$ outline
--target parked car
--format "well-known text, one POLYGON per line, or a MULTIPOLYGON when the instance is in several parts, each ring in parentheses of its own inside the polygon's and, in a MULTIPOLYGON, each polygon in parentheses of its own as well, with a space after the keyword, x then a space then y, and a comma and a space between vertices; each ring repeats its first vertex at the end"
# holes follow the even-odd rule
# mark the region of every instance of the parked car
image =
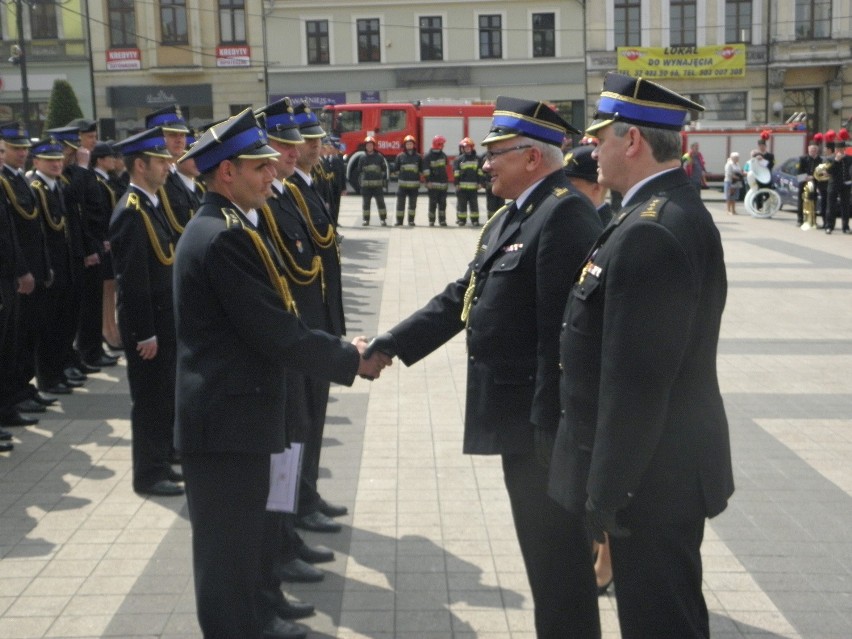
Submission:
POLYGON ((798 208, 798 170, 797 172, 798 157, 794 157, 788 159, 782 163, 775 166, 772 173, 773 179, 773 185, 781 198, 781 209, 786 205, 794 210, 798 208))

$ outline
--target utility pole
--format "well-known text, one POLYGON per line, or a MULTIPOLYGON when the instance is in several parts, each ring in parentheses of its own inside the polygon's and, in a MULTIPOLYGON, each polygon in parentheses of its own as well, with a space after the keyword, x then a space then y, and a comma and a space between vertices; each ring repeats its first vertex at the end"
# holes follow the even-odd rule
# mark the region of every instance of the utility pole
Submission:
POLYGON ((16 24, 18 39, 17 50, 13 47, 11 59, 12 63, 16 63, 20 66, 21 80, 21 91, 23 107, 23 120, 24 128, 29 132, 30 124, 29 91, 27 73, 27 58, 25 48, 23 21, 23 10, 24 4, 23 0, 15 0, 16 10, 16 24))

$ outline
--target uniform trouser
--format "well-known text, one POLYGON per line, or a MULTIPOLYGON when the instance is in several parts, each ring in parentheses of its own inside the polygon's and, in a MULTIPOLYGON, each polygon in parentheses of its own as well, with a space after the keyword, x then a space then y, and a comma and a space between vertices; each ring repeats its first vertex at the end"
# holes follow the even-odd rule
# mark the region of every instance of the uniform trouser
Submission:
MULTIPOLYGON (((157 310, 155 317, 155 328, 157 332, 157 354, 153 359, 143 360, 136 349, 136 343, 129 334, 122 332, 123 343, 128 347, 125 352, 127 359, 127 374, 132 405, 131 416, 133 473, 133 489, 139 491, 147 489, 157 482, 168 478, 174 430, 175 409, 176 341, 172 309, 157 310)), ((120 326, 130 326, 130 321, 122 321, 120 326)))
POLYGON ((39 283, 30 295, 19 295, 18 308, 16 351, 14 362, 13 382, 15 391, 15 403, 31 397, 38 391, 32 386, 31 381, 36 375, 37 371, 36 361, 39 342, 42 338, 45 330, 46 314, 44 310, 47 293, 45 288, 39 283))
POLYGON ((104 277, 101 263, 84 268, 82 275, 79 323, 76 339, 76 348, 84 362, 93 362, 104 354, 102 342, 103 296, 103 283, 104 277))
POLYGON ((77 306, 74 300, 74 292, 70 283, 66 284, 55 283, 50 287, 43 290, 42 303, 37 310, 44 315, 39 322, 39 335, 36 341, 36 362, 38 385, 42 388, 49 387, 64 381, 64 369, 68 364, 68 349, 71 345, 76 328, 77 306))
POLYGON ((463 222, 467 220, 467 212, 469 207, 471 220, 475 222, 479 220, 478 191, 471 189, 457 189, 457 217, 458 221, 463 222))
POLYGON ((822 219, 824 225, 827 218, 827 208, 828 204, 827 183, 824 181, 817 181, 816 184, 817 191, 819 195, 819 207, 818 214, 822 219))
POLYGON ((838 214, 840 214, 841 220, 841 227, 845 230, 849 230, 850 187, 846 185, 836 186, 829 184, 827 197, 828 201, 828 208, 825 228, 830 229, 834 229, 838 214))
POLYGON ((591 551, 582 516, 567 511, 547 495, 548 472, 537 460, 533 451, 503 456, 504 479, 511 505, 515 527, 534 601, 537 639, 597 639, 601 636, 596 583, 591 551))
POLYGON ((0 412, 10 410, 17 402, 15 391, 15 360, 17 345, 18 295, 16 291, 16 279, 12 277, 4 277, 0 282, 0 412))
POLYGON ((429 203, 428 208, 428 212, 429 222, 432 223, 436 220, 436 210, 437 212, 439 221, 444 222, 446 218, 447 189, 429 189, 428 192, 429 203))
POLYGON ((400 187, 397 192, 396 215, 397 221, 401 222, 404 218, 406 210, 406 201, 408 204, 408 221, 413 222, 414 218, 419 189, 400 187))
POLYGON ((270 455, 238 453, 231 451, 219 453, 200 453, 181 451, 188 509, 192 530, 192 551, 197 615, 204 639, 261 639, 264 626, 268 620, 268 600, 266 594, 275 582, 274 565, 268 554, 273 545, 265 542, 274 524, 267 516, 266 506, 269 490, 270 455))
POLYGON ((303 457, 298 511, 299 515, 305 515, 318 510, 320 503, 320 496, 318 490, 318 483, 320 460, 327 406, 329 397, 330 383, 326 380, 322 380, 305 376, 305 406, 309 416, 310 428, 306 435, 304 442, 303 457))
POLYGON ((702 564, 700 552, 705 522, 701 519, 670 524, 658 521, 631 522, 628 527, 632 533, 627 538, 609 538, 621 633, 624 639, 708 639, 710 635, 708 613, 702 590, 702 564))
POLYGON ((71 318, 67 327, 67 332, 64 338, 64 367, 75 366, 80 366, 81 359, 74 346, 75 341, 79 326, 83 287, 83 278, 85 269, 82 257, 72 257, 72 266, 71 270, 72 274, 71 295, 69 302, 70 306, 69 312, 71 318))
POLYGON ((376 186, 369 186, 367 187, 361 187, 363 219, 369 221, 370 213, 371 200, 375 199, 376 204, 381 221, 386 219, 386 207, 384 199, 383 188, 376 186))

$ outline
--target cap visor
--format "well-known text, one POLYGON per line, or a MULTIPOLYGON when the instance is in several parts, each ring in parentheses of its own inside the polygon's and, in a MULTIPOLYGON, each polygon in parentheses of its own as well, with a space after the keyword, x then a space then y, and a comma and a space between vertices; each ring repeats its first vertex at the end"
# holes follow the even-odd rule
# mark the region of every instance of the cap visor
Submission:
POLYGON ((519 136, 520 134, 516 132, 500 131, 501 132, 493 131, 492 130, 480 144, 484 146, 485 145, 497 142, 514 138, 519 136))
POLYGON ((276 151, 266 144, 257 148, 252 149, 248 149, 239 153, 238 158, 243 159, 267 159, 265 158, 277 159, 281 154, 280 152, 276 151))
POLYGON ((596 120, 591 123, 586 129, 585 134, 592 134, 607 126, 611 124, 616 120, 612 119, 607 119, 605 120, 596 120))

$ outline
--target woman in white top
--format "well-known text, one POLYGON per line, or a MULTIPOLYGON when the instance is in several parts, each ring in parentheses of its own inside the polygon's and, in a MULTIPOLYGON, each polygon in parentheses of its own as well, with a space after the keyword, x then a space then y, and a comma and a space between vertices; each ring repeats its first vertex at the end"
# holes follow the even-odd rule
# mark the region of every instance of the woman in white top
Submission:
POLYGON ((728 214, 732 215, 736 215, 735 206, 743 180, 743 172, 739 164, 739 152, 732 152, 729 157, 724 167, 724 186, 727 210, 728 214))

